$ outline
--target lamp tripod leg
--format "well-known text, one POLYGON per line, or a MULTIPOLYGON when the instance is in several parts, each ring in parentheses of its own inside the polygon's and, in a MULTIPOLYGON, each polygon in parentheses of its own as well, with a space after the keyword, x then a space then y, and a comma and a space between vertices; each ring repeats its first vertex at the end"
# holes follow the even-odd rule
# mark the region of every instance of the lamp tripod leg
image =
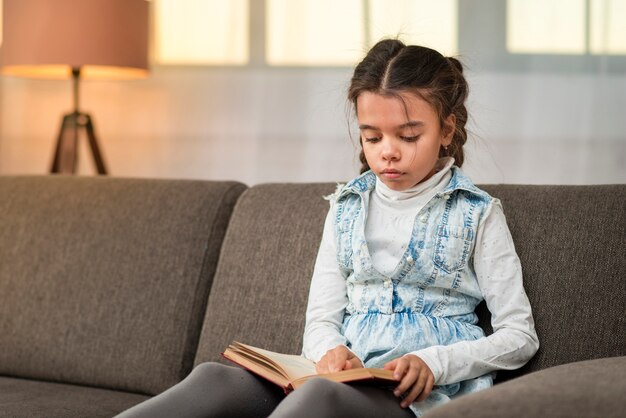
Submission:
POLYGON ((106 176, 107 172, 103 158, 98 146, 92 121, 90 115, 84 113, 83 117, 85 118, 85 126, 87 134, 89 145, 91 149, 98 174, 106 176))
POLYGON ((64 115, 58 137, 52 166, 50 172, 54 174, 71 174, 75 173, 77 157, 78 133, 79 126, 77 116, 73 113, 64 115))
POLYGON ((67 115, 63 117, 59 133, 56 144, 54 156, 52 165, 50 171, 52 174, 56 174, 60 172, 61 151, 63 146, 62 144, 64 135, 64 129, 66 122, 67 115))

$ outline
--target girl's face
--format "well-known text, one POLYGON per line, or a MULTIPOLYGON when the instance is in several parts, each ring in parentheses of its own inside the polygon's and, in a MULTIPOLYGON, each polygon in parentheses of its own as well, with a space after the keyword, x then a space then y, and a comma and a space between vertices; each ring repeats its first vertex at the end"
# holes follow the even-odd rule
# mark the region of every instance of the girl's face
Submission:
POLYGON ((400 94, 401 98, 365 92, 357 97, 357 115, 361 136, 361 142, 368 165, 380 180, 390 188, 398 191, 405 190, 429 178, 434 174, 440 148, 451 144, 456 120, 454 115, 450 115, 445 121, 442 129, 436 112, 430 104, 415 94, 405 92, 400 94))

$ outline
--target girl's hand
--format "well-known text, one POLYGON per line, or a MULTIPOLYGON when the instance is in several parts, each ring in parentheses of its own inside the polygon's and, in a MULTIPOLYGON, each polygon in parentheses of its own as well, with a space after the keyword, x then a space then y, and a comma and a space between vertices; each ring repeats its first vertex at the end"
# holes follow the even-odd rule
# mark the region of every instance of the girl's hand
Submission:
POLYGON ((327 351, 325 355, 316 363, 316 370, 318 374, 329 373, 356 368, 362 368, 363 366, 361 360, 344 345, 339 345, 336 347, 327 351))
POLYGON ((434 384, 434 376, 431 370, 422 359, 412 354, 408 354, 384 364, 384 369, 393 371, 393 377, 400 382, 394 391, 394 396, 403 398, 400 405, 404 409, 416 400, 421 402, 428 397, 434 384))

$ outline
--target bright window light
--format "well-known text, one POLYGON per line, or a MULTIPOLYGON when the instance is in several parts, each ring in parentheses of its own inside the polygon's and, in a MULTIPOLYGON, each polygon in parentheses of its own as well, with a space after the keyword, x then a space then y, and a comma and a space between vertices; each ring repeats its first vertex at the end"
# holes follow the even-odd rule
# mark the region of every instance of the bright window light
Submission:
POLYGON ((626 1, 622 0, 591 0, 590 9, 591 26, 590 41, 590 52, 593 54, 626 54, 626 1))
POLYGON ((155 48, 154 53, 156 62, 160 64, 203 65, 217 64, 222 65, 246 65, 249 60, 249 5, 248 0, 153 0, 155 27, 155 48))
POLYGON ((266 60, 269 65, 305 65, 330 66, 351 65, 361 59, 366 48, 364 36, 362 0, 266 0, 266 60))
POLYGON ((583 54, 586 50, 586 33, 585 0, 507 0, 507 38, 506 42, 508 51, 512 53, 567 54, 583 54))
POLYGON ((387 0, 266 0, 267 9, 266 32, 267 47, 266 52, 268 65, 326 65, 330 66, 353 65, 360 60, 368 48, 382 38, 398 38, 407 43, 424 45, 434 48, 447 55, 455 55, 458 49, 457 0, 441 0, 437 2, 426 0, 394 0, 392 4, 387 0))
POLYGON ((387 0, 370 0, 370 10, 369 17, 371 40, 375 42, 384 37, 397 37, 406 43, 427 46, 437 50, 445 55, 456 55, 458 51, 458 13, 456 0, 441 0, 437 1, 427 0, 395 0, 391 2, 387 0))

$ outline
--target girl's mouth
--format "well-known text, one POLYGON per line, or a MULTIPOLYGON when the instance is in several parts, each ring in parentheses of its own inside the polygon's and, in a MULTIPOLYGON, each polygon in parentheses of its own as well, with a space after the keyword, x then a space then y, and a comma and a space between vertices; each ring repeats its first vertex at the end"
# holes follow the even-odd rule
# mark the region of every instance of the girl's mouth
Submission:
POLYGON ((381 172, 381 176, 388 179, 396 179, 400 177, 403 173, 401 171, 393 169, 386 169, 381 172))

